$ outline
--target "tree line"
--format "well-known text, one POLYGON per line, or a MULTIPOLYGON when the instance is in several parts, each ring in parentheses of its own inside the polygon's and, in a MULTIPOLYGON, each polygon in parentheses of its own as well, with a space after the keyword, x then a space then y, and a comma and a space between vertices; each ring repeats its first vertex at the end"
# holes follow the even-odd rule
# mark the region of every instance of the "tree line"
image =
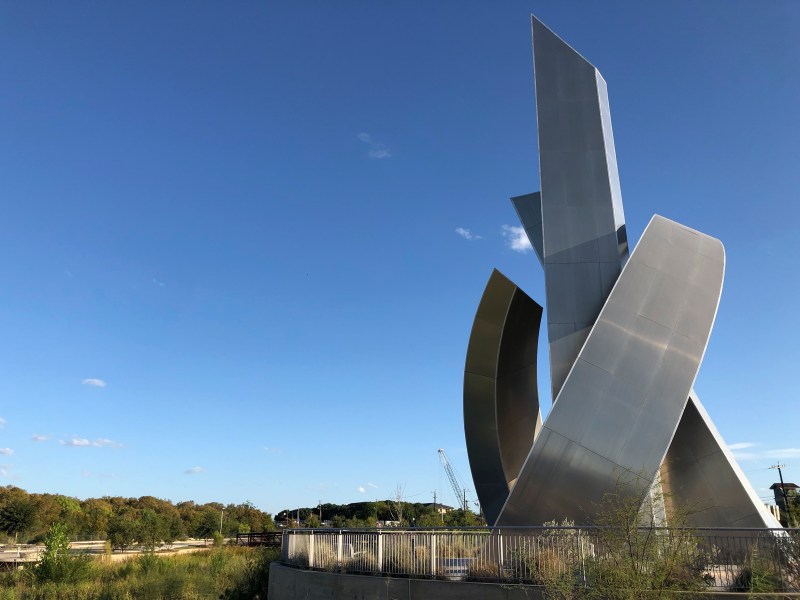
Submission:
POLYGON ((36 543, 42 541, 53 522, 63 524, 66 533, 71 540, 105 539, 110 541, 113 547, 123 549, 134 544, 139 544, 150 548, 190 537, 201 539, 208 539, 221 532, 224 537, 241 533, 271 531, 275 529, 275 524, 270 514, 262 511, 249 502, 225 505, 215 502, 200 504, 190 501, 176 503, 151 496, 135 498, 113 497, 91 498, 83 500, 63 495, 30 493, 11 485, 0 488, 0 535, 6 535, 6 543, 36 543))
POLYGON ((441 504, 403 502, 402 500, 384 500, 386 501, 361 502, 346 504, 321 503, 315 507, 306 507, 282 510, 276 514, 276 519, 280 525, 291 527, 318 527, 325 524, 335 528, 352 528, 375 527, 378 521, 388 521, 397 522, 402 527, 449 527, 486 525, 481 516, 469 510, 442 508, 441 504))

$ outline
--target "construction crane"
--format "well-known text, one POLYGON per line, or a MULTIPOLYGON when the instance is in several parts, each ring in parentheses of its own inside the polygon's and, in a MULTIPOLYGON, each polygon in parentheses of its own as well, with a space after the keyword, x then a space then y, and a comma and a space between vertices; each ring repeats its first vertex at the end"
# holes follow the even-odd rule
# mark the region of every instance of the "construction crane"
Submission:
POLYGON ((459 484, 457 477, 453 468, 448 460, 444 449, 440 448, 438 452, 442 465, 447 475, 457 500, 457 502, 461 503, 461 509, 466 512, 467 508, 467 504, 466 493, 459 484))

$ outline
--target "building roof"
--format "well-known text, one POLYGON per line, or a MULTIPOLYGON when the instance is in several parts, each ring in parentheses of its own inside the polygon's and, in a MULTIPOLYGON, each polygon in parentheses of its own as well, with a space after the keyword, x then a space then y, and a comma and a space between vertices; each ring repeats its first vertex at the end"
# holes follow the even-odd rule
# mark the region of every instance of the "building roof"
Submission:
POLYGON ((786 483, 782 485, 783 484, 777 483, 775 483, 770 486, 771 491, 772 490, 779 489, 783 486, 783 489, 794 490, 798 489, 799 486, 793 483, 786 483))

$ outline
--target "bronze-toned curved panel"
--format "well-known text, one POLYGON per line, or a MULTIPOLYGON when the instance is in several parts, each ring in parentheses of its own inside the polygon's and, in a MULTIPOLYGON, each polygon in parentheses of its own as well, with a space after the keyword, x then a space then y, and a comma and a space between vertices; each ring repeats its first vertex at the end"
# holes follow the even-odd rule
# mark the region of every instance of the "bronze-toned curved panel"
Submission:
POLYGON ((614 491, 620 476, 631 495, 649 488, 660 467, 685 408, 711 332, 721 292, 724 270, 724 248, 716 239, 655 215, 623 270, 577 358, 497 520, 498 525, 537 525, 552 520, 572 519, 581 524, 590 523, 605 493, 614 491))
POLYGON ((494 270, 488 281, 473 324, 466 357, 464 385, 464 426, 469 460, 474 484, 487 522, 493 524, 502 507, 541 426, 537 386, 537 347, 542 308, 498 271, 494 270))

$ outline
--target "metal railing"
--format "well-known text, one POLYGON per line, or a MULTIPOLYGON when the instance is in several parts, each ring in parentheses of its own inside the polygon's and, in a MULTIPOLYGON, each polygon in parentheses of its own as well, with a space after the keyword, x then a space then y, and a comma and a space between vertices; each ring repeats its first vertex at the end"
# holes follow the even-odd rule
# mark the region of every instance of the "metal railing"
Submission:
POLYGON ((294 567, 345 573, 460 580, 506 582, 545 585, 568 581, 576 585, 611 584, 630 585, 636 579, 645 585, 690 586, 711 590, 752 591, 758 585, 766 591, 800 592, 800 530, 643 528, 626 531, 584 527, 508 528, 409 529, 398 530, 291 529, 283 532, 282 563, 294 567))
POLYGON ((282 536, 281 532, 259 532, 255 533, 236 534, 236 545, 241 546, 256 546, 281 547, 282 543, 282 536))

